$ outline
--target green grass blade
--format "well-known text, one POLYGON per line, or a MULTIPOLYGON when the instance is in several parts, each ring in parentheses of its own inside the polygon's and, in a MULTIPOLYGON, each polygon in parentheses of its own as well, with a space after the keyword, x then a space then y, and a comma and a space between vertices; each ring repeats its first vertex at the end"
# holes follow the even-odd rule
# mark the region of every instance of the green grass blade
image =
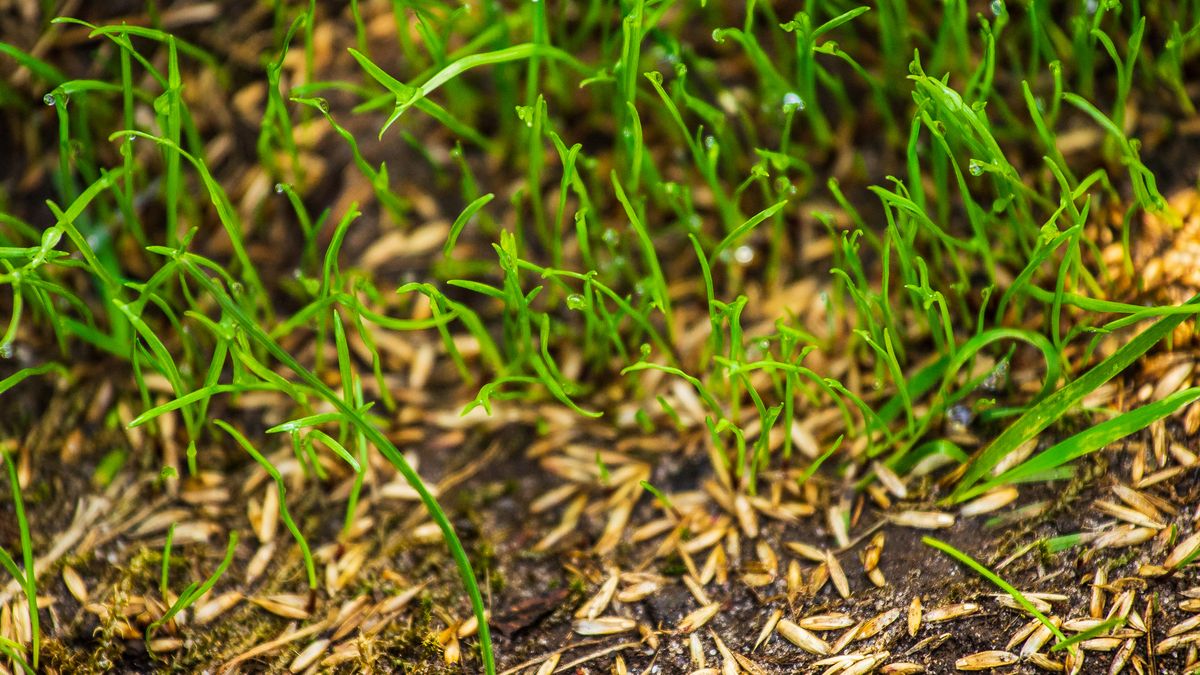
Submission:
POLYGON ((967 566, 1010 595, 1013 599, 1051 631, 1058 641, 1067 641, 1065 635, 1019 591, 993 572, 982 565, 966 554, 960 551, 949 544, 932 537, 925 536, 921 538, 924 544, 943 552, 967 566))
MULTIPOLYGON (((1028 440, 1033 438, 1072 409, 1087 395, 1116 376, 1156 344, 1168 336, 1184 319, 1185 314, 1164 317, 1132 339, 1107 358, 1074 381, 1049 396, 1008 427, 980 453, 970 465, 948 500, 954 503, 965 501, 969 490, 1006 456, 1028 440)), ((1187 301, 1187 305, 1200 304, 1200 294, 1187 301)))

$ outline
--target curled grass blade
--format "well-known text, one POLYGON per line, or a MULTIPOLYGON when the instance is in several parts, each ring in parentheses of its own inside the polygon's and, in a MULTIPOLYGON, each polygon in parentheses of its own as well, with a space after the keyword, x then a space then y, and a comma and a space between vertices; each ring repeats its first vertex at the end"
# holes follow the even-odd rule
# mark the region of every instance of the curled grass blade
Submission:
POLYGON ((315 568, 315 564, 307 541, 292 518, 286 504, 286 483, 278 469, 257 450, 244 435, 223 420, 214 419, 213 423, 232 437, 238 445, 250 455, 267 473, 275 482, 278 492, 278 508, 280 517, 300 548, 304 562, 310 589, 316 589, 318 585, 318 579, 315 568))
POLYGON ((1017 482, 1027 482, 1033 477, 1061 466, 1078 458, 1097 451, 1113 442, 1136 432, 1200 399, 1200 387, 1193 387, 1175 393, 1159 401, 1123 413, 1080 432, 1035 455, 1026 461, 995 478, 984 482, 967 493, 968 497, 985 492, 996 486, 1017 482))
MULTIPOLYGON (((1103 361, 1029 410, 1008 427, 979 454, 969 466, 948 501, 954 504, 966 500, 973 487, 1005 457, 1019 446, 1038 434, 1070 411, 1087 395, 1120 373, 1153 346, 1168 336, 1185 319, 1185 314, 1165 316, 1136 336, 1103 361)), ((1200 294, 1187 301, 1187 305, 1200 304, 1200 294)))
POLYGON ((420 477, 386 435, 338 395, 315 374, 303 366, 264 331, 255 319, 233 300, 215 281, 202 271, 193 254, 181 254, 180 259, 182 268, 198 286, 206 291, 226 314, 245 334, 250 341, 262 347, 283 365, 293 371, 314 393, 347 419, 395 467, 418 494, 421 501, 443 534, 469 596, 474 613, 478 621, 478 632, 484 669, 488 675, 495 674, 495 665, 485 607, 472 566, 464 548, 447 516, 420 477))

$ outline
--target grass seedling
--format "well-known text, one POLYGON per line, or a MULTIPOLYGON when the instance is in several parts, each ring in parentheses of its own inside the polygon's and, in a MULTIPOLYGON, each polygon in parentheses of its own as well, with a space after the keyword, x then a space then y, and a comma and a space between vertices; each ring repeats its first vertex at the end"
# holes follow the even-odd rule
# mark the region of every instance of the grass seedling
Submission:
MULTIPOLYGON (((1037 609, 1026 596, 1003 579, 965 553, 942 541, 935 538, 926 536, 921 538, 923 543, 948 555, 968 567, 1012 597, 1023 609, 1033 616, 1054 635, 1059 643, 1067 643, 1067 638, 1050 619, 1037 609)), ((1068 644, 1068 648, 1074 651, 1074 646, 1068 644)))
POLYGON ((188 608, 212 589, 224 574, 232 562, 238 539, 238 531, 230 531, 229 540, 223 560, 209 577, 200 583, 194 582, 188 585, 178 598, 162 616, 147 627, 145 636, 148 645, 157 629, 171 620, 180 612, 188 608))
MULTIPOLYGON (((976 486, 990 470, 1018 446, 1035 437, 1053 422, 1059 419, 1077 405, 1082 398, 1117 375, 1148 350, 1167 336, 1184 320, 1185 314, 1165 316, 1129 341, 1110 356, 1064 387, 1044 399, 1025 413, 991 442, 971 463, 948 500, 957 503, 984 492, 976 486)), ((1074 447, 1069 445, 1058 450, 1065 456, 1073 450, 1085 450, 1086 446, 1074 447)), ((1108 427, 1110 431, 1128 428, 1127 433, 1136 429, 1127 427, 1128 419, 1122 425, 1108 427)), ((1193 306, 1200 302, 1200 296, 1195 296, 1185 304, 1193 306)), ((1161 408, 1155 408, 1145 414, 1152 418, 1160 412, 1161 408)), ((1186 397, 1174 400, 1180 404, 1186 397)))

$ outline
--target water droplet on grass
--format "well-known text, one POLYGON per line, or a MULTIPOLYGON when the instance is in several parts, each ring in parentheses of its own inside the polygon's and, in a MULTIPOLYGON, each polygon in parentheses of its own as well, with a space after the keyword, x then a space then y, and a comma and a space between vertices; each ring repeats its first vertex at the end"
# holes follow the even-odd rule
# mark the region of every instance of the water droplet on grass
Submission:
POLYGON ((990 4, 990 9, 993 15, 998 17, 1005 13, 1006 9, 1003 0, 993 0, 990 4))
POLYGON ((43 98, 43 103, 48 106, 55 106, 57 101, 55 95, 52 93, 46 93, 43 98))
POLYGON ((984 170, 983 163, 975 159, 971 159, 969 163, 969 171, 971 175, 975 176, 979 176, 983 174, 984 170))
POLYGON ((738 247, 734 250, 733 257, 736 262, 743 265, 746 265, 753 261, 755 254, 754 249, 746 244, 738 247))
POLYGON ((281 194, 285 192, 287 186, 283 183, 275 183, 274 190, 277 194, 281 194))
POLYGON ((0 358, 7 359, 12 358, 14 351, 13 343, 9 342, 0 345, 0 358))
POLYGON ((610 245, 616 245, 619 240, 619 235, 613 228, 606 228, 602 234, 602 238, 604 242, 610 245))
POLYGON ((794 92, 787 92, 783 97, 783 109, 785 113, 805 110, 806 106, 805 102, 799 95, 794 92))
POLYGON ((581 294, 571 294, 567 296, 566 301, 568 308, 575 310, 581 310, 585 308, 587 304, 586 299, 581 294))

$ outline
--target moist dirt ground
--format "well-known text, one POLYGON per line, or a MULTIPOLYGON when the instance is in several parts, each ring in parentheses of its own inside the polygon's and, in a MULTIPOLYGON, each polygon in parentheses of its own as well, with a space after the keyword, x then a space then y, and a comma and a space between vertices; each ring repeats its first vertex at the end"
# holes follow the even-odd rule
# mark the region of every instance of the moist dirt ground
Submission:
MULTIPOLYGON (((952 672, 993 649, 1018 654, 1041 630, 1028 612, 979 575, 921 540, 930 534, 973 557, 1040 604, 1044 613, 1076 633, 1112 616, 1124 617, 1116 636, 1083 643, 1081 673, 1106 673, 1119 660, 1127 672, 1173 675, 1196 668, 1200 575, 1195 564, 1172 572, 1161 567, 1183 539, 1200 528, 1200 464, 1193 420, 1175 417, 1080 461, 1073 479, 1021 488, 1018 499, 986 514, 965 515, 936 503, 947 492, 937 472, 910 480, 904 493, 854 489, 859 476, 823 469, 802 485, 797 479, 809 460, 772 467, 748 513, 714 479, 702 421, 658 419, 649 431, 633 421, 623 391, 599 387, 589 404, 608 413, 600 422, 585 421, 552 402, 496 402, 491 417, 459 414, 474 395, 444 358, 433 365, 410 354, 433 354, 439 337, 414 333, 388 373, 398 405, 384 420, 389 437, 435 488, 476 569, 490 614, 499 671, 511 673, 839 672, 952 672), (774 623, 779 617, 810 628, 828 655, 793 644, 774 623), (589 605, 603 618, 620 618, 606 635, 585 627, 589 605), (642 488, 643 480, 671 497, 670 507, 642 488), (1079 540, 1054 551, 1051 544, 1071 534, 1079 540), (914 515, 937 511, 942 520, 922 521, 914 515)), ((273 513, 280 495, 266 473, 231 442, 204 438, 198 476, 166 477, 161 468, 185 453, 179 421, 167 415, 157 425, 127 428, 142 408, 128 363, 82 351, 64 378, 28 381, 1 403, 0 438, 15 454, 37 555, 43 665, 46 672, 482 672, 468 601, 440 534, 398 474, 380 459, 372 464, 362 502, 342 532, 352 474, 333 462, 324 481, 305 476, 285 443, 263 449, 285 476, 288 509, 312 546, 320 584, 310 592, 299 548, 273 513), (147 631, 177 593, 214 572, 233 532, 241 534, 229 566, 211 592, 172 622, 147 631), (169 593, 160 590, 164 546, 173 525, 169 593)), ((215 173, 246 190, 257 189, 253 141, 264 95, 250 84, 269 19, 260 8, 232 24, 172 14, 178 32, 226 60, 239 99, 217 110, 194 102, 206 131, 231 143, 215 173)), ((2 133, 21 158, 0 170, 21 217, 40 223, 40 200, 52 194, 54 118, 40 111, 2 133)), ((414 167, 402 189, 427 221, 451 221, 463 206, 454 190, 414 160, 415 150, 374 140, 381 120, 342 115, 370 160, 414 167)), ((422 277, 441 248, 407 240, 393 255, 380 254, 378 213, 347 239, 345 260, 398 282, 422 277)), ((329 134, 309 150, 314 168, 305 200, 339 208, 369 192, 344 143, 329 134)), ((1187 342, 1149 357, 1106 389, 1097 405, 1142 401, 1164 376, 1196 356, 1187 342)), ((284 397, 248 396, 214 402, 210 413, 254 436, 297 413, 284 397)), ((1142 154, 1188 204, 1193 170, 1183 158, 1198 138, 1185 129, 1173 143, 1150 137, 1142 154)), ((264 225, 249 251, 270 275, 287 276, 297 249, 283 231, 264 225)), ((44 44, 62 69, 81 78, 91 73, 85 32, 65 26, 44 44)), ((0 361, 0 378, 58 354, 52 335, 30 330, 11 359, 0 361)), ((818 163, 840 178, 848 195, 893 167, 871 165, 878 152, 865 144, 859 155, 870 170, 856 174, 837 156, 818 163)), ((1046 657, 995 666, 996 673, 1051 672, 1071 667, 1065 651, 1039 650, 1046 657)), ((141 3, 113 3, 104 9, 75 6, 79 14, 96 23, 138 19, 141 3)), ((0 546, 21 550, 11 500, 0 500, 0 546)), ((40 42, 37 31, 6 14, 4 39, 29 49, 40 42)), ((23 610, 15 582, 0 594, 0 624, 15 625, 23 610)), ((981 424, 954 430, 968 450, 979 449, 998 429, 981 424)), ((332 79, 354 67, 341 51, 318 54, 319 66, 332 79)), ((1148 227, 1140 261, 1180 248, 1148 227)), ((501 184, 506 166, 475 157, 479 175, 501 184)), ((1187 277, 1167 278, 1160 293, 1191 295, 1187 277)), ((327 36, 329 45, 352 44, 352 27, 339 26, 327 36)), ((815 244, 810 255, 823 284, 828 268, 815 244)), ((1018 352, 1013 378, 1036 382, 1039 372, 1023 372, 1018 352)), ((297 334, 287 348, 302 354, 311 335, 297 334)), ((198 75, 186 91, 201 99, 207 85, 198 75)), ((353 102, 329 100, 341 114, 353 102)), ((799 238, 820 230, 810 222, 799 238)))

